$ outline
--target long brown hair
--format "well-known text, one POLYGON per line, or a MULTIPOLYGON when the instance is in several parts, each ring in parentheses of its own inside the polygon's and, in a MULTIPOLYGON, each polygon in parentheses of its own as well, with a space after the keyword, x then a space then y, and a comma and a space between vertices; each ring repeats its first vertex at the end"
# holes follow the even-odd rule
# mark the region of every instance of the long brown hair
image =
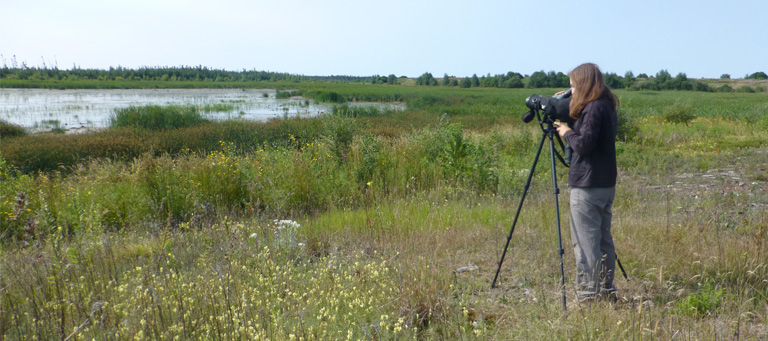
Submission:
POLYGON ((618 98, 612 93, 610 89, 605 83, 603 75, 598 66, 592 63, 584 63, 572 70, 568 75, 573 85, 575 91, 570 102, 569 109, 569 115, 575 119, 579 118, 584 107, 589 103, 600 98, 605 97, 610 100, 613 105, 614 109, 618 106, 618 98))

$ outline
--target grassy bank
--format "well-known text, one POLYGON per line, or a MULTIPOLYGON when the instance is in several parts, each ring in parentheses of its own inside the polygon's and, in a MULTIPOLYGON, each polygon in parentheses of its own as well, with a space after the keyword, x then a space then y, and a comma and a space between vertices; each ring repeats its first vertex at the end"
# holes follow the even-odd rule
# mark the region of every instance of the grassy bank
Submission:
MULTIPOLYGON (((554 210, 548 160, 538 167, 496 289, 489 289, 541 133, 537 125, 519 122, 526 90, 400 88, 407 111, 374 114, 344 114, 257 123, 236 121, 160 131, 123 128, 83 135, 34 135, 3 139, 0 145, 0 232, 3 240, 0 267, 0 334, 10 338, 283 339, 391 339, 395 338, 516 339, 765 338, 768 334, 768 257, 765 250, 768 231, 768 122, 766 98, 758 94, 655 92, 621 92, 624 137, 618 143, 620 177, 614 212, 614 232, 619 256, 631 279, 616 278, 622 301, 561 310, 554 210), (73 155, 62 168, 30 166, 29 160, 47 153, 73 155), (121 147, 136 154, 118 154, 121 147)), ((568 300, 573 299, 575 274, 568 230, 567 168, 558 167, 568 300)), ((395 87, 317 85, 319 89, 348 97, 388 98, 395 87)))

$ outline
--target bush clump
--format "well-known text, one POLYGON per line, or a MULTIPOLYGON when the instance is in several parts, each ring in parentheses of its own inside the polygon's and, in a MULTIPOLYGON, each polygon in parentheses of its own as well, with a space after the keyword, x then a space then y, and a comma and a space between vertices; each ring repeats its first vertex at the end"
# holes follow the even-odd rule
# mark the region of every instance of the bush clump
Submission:
POLYGON ((717 91, 720 92, 728 92, 726 93, 734 92, 734 89, 730 86, 727 84, 717 88, 717 91))
POLYGON ((617 136, 618 140, 623 141, 630 141, 634 139, 638 135, 639 131, 639 127, 637 123, 633 119, 629 117, 625 114, 621 112, 618 113, 617 130, 617 136))
POLYGON ((687 105, 676 104, 669 109, 664 115, 664 120, 669 123, 677 124, 681 123, 687 125, 696 118, 692 111, 691 107, 687 105))

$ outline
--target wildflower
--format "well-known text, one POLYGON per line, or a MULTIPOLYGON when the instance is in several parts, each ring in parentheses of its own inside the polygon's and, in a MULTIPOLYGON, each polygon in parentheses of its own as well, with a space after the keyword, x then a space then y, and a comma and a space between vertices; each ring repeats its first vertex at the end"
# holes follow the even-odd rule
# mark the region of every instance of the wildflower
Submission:
POLYGON ((258 237, 258 233, 252 233, 249 237, 249 238, 254 239, 258 237))
POLYGON ((291 220, 274 220, 274 222, 277 226, 278 230, 285 228, 285 227, 298 228, 301 226, 298 222, 291 220))

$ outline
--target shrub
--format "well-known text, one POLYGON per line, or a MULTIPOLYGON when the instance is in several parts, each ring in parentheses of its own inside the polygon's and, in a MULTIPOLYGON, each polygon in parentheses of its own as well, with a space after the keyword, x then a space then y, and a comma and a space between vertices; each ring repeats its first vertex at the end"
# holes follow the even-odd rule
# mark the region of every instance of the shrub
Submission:
POLYGON ((726 84, 718 88, 717 89, 718 92, 732 92, 734 91, 732 87, 726 84))
POLYGON ((689 105, 675 104, 664 115, 664 120, 669 123, 682 123, 687 125, 697 117, 691 112, 692 110, 689 105))
POLYGON ((463 128, 457 125, 451 125, 447 127, 450 137, 444 146, 441 154, 438 159, 445 174, 445 178, 453 181, 458 185, 466 185, 479 192, 487 191, 496 192, 498 185, 498 175, 495 169, 494 160, 484 148, 480 145, 473 144, 464 134, 463 128))
POLYGON ((618 113, 617 130, 617 136, 618 140, 623 141, 631 141, 638 135, 639 131, 639 127, 635 121, 624 113, 620 112, 618 113))
POLYGON ((751 88, 753 87, 747 86, 746 85, 739 88, 739 92, 748 93, 755 93, 755 89, 751 88))
POLYGON ((378 174, 382 170, 381 165, 381 158, 380 154, 382 147, 382 141, 381 140, 369 135, 364 135, 361 142, 360 153, 361 159, 355 173, 357 181, 362 185, 371 182, 378 174))
POLYGON ((342 116, 335 115, 324 118, 324 135, 330 140, 330 144, 335 156, 339 163, 342 163, 346 161, 350 151, 350 146, 354 137, 360 131, 360 126, 355 119, 346 116, 342 116))
POLYGON ((127 127, 131 127, 152 130, 167 130, 193 126, 207 121, 203 118, 197 108, 190 106, 164 106, 151 105, 141 107, 131 106, 127 108, 116 109, 115 114, 111 119, 110 128, 127 127))

